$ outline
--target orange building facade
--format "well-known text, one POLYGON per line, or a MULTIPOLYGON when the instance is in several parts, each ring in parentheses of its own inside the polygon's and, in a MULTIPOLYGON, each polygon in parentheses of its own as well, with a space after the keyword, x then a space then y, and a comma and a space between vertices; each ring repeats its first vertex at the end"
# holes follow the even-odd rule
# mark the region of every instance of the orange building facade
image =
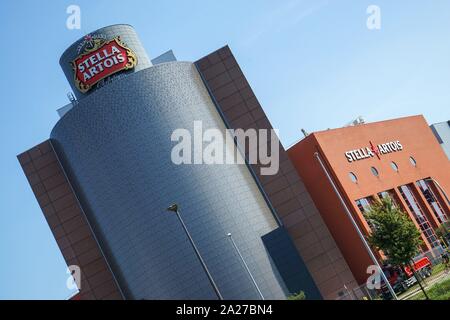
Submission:
POLYGON ((289 149, 288 154, 341 251, 358 283, 364 284, 368 276, 367 267, 373 263, 336 192, 326 174, 327 171, 362 233, 366 236, 370 231, 370 227, 364 216, 364 212, 369 208, 371 203, 382 197, 390 197, 396 205, 403 209, 421 232, 423 242, 422 251, 438 250, 441 244, 434 231, 440 224, 450 218, 450 208, 447 197, 450 191, 450 162, 441 148, 423 116, 413 116, 402 118, 323 131, 312 133, 289 149), (319 164, 322 159, 325 169, 319 164))

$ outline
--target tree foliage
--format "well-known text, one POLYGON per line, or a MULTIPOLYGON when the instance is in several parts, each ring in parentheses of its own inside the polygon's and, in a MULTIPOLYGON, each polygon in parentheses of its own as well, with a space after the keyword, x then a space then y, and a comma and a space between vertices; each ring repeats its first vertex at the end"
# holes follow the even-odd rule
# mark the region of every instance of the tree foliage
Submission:
POLYGON ((301 292, 295 293, 291 295, 286 299, 290 300, 305 300, 306 298, 306 296, 304 292, 303 291, 299 291, 301 292))
POLYGON ((382 251, 388 258, 391 264, 399 266, 408 265, 412 259, 418 254, 420 245, 422 241, 420 236, 420 232, 409 218, 407 214, 393 204, 391 198, 384 198, 380 201, 374 203, 366 214, 366 218, 372 225, 372 231, 368 238, 368 242, 374 247, 382 251))
POLYGON ((448 239, 450 231, 450 221, 447 221, 443 223, 435 230, 436 235, 440 238, 447 242, 448 245, 448 239))

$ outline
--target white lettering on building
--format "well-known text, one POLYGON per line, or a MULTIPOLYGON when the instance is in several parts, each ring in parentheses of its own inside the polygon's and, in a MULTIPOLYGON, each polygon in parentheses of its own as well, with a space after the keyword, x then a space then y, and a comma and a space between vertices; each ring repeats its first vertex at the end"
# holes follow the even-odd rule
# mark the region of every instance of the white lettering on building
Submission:
POLYGON ((345 156, 348 162, 352 162, 368 158, 372 158, 372 157, 395 152, 403 150, 403 145, 398 141, 392 141, 387 143, 379 144, 376 146, 363 147, 358 149, 352 150, 345 152, 345 156))

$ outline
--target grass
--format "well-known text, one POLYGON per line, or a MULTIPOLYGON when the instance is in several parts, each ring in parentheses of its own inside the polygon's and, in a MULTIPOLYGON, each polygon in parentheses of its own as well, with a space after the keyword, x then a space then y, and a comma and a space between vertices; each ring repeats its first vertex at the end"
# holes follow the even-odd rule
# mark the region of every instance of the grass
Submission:
MULTIPOLYGON (((433 266, 432 271, 431 278, 437 275, 442 272, 445 268, 444 264, 442 263, 441 263, 433 266)), ((419 286, 417 282, 416 283, 398 296, 400 298, 404 297, 418 288, 419 288, 419 286)), ((430 278, 426 278, 424 283, 425 285, 430 278)))
MULTIPOLYGON (((450 279, 447 279, 443 281, 435 284, 431 287, 432 288, 426 290, 426 291, 428 295, 431 300, 450 300, 450 279)), ((416 295, 411 299, 416 300, 425 300, 425 297, 422 291, 418 294, 416 295)))
POLYGON ((286 299, 290 300, 305 300, 306 298, 305 293, 302 291, 298 292, 300 293, 295 293, 291 295, 286 299))
POLYGON ((432 276, 434 276, 434 275, 438 274, 445 269, 445 267, 443 263, 442 263, 435 265, 432 270, 432 276))

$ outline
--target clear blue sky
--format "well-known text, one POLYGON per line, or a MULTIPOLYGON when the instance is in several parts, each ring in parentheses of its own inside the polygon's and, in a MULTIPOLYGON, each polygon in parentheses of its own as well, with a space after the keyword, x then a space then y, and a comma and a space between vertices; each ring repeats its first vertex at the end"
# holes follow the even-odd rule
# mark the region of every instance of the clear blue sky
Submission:
POLYGON ((362 0, 232 1, 105 1, 58 1, 50 0, 32 1, 4 0, 0 3, 1 75, 0 137, 1 141, 0 179, 0 299, 66 299, 71 293, 65 285, 67 275, 64 261, 16 159, 17 154, 48 138, 51 130, 58 119, 55 109, 67 103, 66 93, 71 90, 58 64, 59 57, 66 47, 83 35, 100 27, 117 23, 129 23, 136 28, 149 54, 154 57, 172 48, 179 60, 195 60, 224 45, 229 44, 274 127, 279 128, 283 145, 290 145, 301 136, 300 128, 312 131, 341 126, 361 114, 368 122, 416 114, 424 114, 429 123, 450 120, 450 4, 449 0, 419 1, 406 0, 366 1, 362 0), (82 13, 81 30, 68 30, 65 26, 67 16, 66 9, 69 4, 79 4, 82 13), (366 28, 366 9, 371 3, 381 7, 381 30, 371 31, 366 28))

